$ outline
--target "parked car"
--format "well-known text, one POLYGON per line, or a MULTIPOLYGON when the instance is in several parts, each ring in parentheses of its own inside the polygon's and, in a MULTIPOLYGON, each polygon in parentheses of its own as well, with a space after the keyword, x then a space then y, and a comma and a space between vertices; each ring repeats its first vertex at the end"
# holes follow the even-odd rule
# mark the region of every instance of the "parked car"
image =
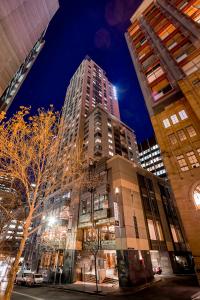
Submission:
POLYGON ((43 283, 43 278, 42 274, 37 274, 30 271, 26 271, 22 272, 19 272, 16 277, 16 284, 21 285, 31 286, 40 285, 43 283))

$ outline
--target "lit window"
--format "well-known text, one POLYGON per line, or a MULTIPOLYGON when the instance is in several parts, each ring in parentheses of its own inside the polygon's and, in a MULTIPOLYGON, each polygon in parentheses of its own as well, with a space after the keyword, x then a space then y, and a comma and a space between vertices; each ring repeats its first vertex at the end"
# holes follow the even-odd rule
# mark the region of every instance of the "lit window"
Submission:
POLYGON ((95 143, 101 143, 101 139, 97 138, 95 139, 95 143))
POLYGON ((107 122, 109 123, 107 123, 108 127, 112 127, 111 123, 107 122))
POLYGON ((186 160, 185 160, 183 155, 180 155, 176 157, 180 167, 183 172, 184 170, 184 172, 189 170, 189 168, 186 162, 186 160))
POLYGON ((200 184, 198 184, 195 188, 193 192, 193 199, 197 209, 200 209, 200 184))
POLYGON ((112 156, 114 155, 114 153, 110 151, 109 150, 109 155, 112 156))
POLYGON ((179 115, 182 121, 183 120, 188 118, 187 112, 186 114, 185 110, 181 110, 180 112, 179 110, 179 115))
POLYGON ((178 237, 177 233, 175 229, 175 226, 171 224, 170 223, 170 227, 172 235, 173 241, 176 243, 178 243, 178 237))
POLYGON ((113 150, 113 146, 109 144, 109 146, 108 144, 109 149, 113 150))
POLYGON ((170 117, 173 124, 177 124, 179 121, 176 114, 175 114, 171 116, 170 117))
POLYGON ((177 139, 175 135, 176 134, 171 134, 170 136, 169 134, 169 139, 171 144, 173 145, 177 143, 177 139))
POLYGON ((164 119, 163 122, 164 127, 167 128, 171 126, 168 118, 166 119, 164 119))
POLYGON ((186 128, 186 129, 190 137, 193 137, 197 135, 195 130, 193 126, 191 125, 186 128))
POLYGON ((112 144, 114 142, 110 139, 108 139, 108 142, 112 144))
POLYGON ((158 64, 151 69, 151 70, 146 73, 146 76, 149 83, 153 82, 155 80, 160 77, 160 76, 164 74, 164 72, 160 65, 161 64, 158 64))
POLYGON ((169 24, 167 28, 166 28, 160 33, 159 34, 160 39, 163 40, 173 32, 176 28, 171 24, 169 24))
POLYGON ((156 240, 156 235, 154 225, 153 220, 147 219, 149 232, 150 238, 152 240, 156 240))
POLYGON ((179 130, 178 132, 177 130, 177 133, 179 137, 180 141, 183 141, 187 139, 187 138, 183 130, 179 130))
POLYGON ((197 159, 196 156, 193 151, 189 151, 191 152, 187 152, 187 156, 189 161, 193 168, 198 167, 199 167, 199 164, 197 159))
POLYGON ((108 133, 108 137, 111 137, 112 139, 112 134, 110 133, 108 133))
POLYGON ((156 221, 156 225, 158 234, 159 240, 163 241, 164 240, 163 235, 163 234, 160 222, 158 221, 156 221))

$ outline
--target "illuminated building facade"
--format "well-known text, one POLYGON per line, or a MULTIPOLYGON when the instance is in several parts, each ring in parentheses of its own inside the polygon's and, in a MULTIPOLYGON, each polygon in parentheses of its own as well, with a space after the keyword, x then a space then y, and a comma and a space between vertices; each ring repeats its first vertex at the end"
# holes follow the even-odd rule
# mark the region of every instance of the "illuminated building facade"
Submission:
POLYGON ((159 146, 160 146, 165 165, 177 203, 188 241, 192 251, 196 265, 197 274, 200 274, 200 195, 200 124, 199 120, 200 116, 200 12, 199 1, 195 0, 185 1, 187 0, 156 0, 158 1, 145 0, 140 6, 131 18, 131 25, 126 34, 126 39, 133 62, 151 119, 159 146))
POLYGON ((139 155, 139 159, 142 167, 148 171, 151 172, 155 175, 164 178, 168 177, 167 176, 163 161, 161 154, 160 148, 155 139, 155 136, 151 138, 146 140, 139 144, 138 145, 139 155))
POLYGON ((10 1, 2 0, 0 6, 0 38, 1 36, 0 53, 1 68, 0 77, 0 110, 7 110, 11 104, 13 99, 26 76, 38 54, 44 45, 44 34, 50 21, 59 7, 59 3, 58 0, 34 0, 10 1))

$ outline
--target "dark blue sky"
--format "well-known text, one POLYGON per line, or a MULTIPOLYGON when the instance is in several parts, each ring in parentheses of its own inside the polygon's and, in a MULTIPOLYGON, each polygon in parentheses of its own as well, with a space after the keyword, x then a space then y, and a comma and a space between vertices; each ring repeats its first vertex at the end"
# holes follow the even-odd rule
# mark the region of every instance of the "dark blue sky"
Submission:
POLYGON ((99 65, 105 70, 109 79, 117 87, 121 118, 124 122, 135 130, 138 142, 152 135, 152 129, 144 102, 124 36, 126 30, 130 23, 129 19, 142 0, 75 0, 71 1, 65 0, 60 0, 60 7, 50 24, 45 37, 46 43, 11 106, 10 113, 14 113, 20 105, 31 105, 33 109, 33 113, 39 107, 47 107, 53 103, 56 109, 61 109, 69 81, 76 69, 86 55, 89 55, 99 65))

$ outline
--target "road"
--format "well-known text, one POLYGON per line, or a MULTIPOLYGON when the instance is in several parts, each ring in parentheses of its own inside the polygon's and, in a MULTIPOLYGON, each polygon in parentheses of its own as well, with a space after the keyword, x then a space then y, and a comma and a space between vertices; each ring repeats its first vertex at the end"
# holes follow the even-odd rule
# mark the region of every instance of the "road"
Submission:
POLYGON ((167 278, 162 278, 162 281, 149 288, 140 291, 133 295, 113 295, 101 296, 91 295, 83 293, 77 292, 65 291, 52 288, 44 287, 37 287, 33 288, 23 287, 16 287, 14 291, 13 295, 11 299, 14 300, 62 300, 88 300, 88 298, 96 300, 114 300, 112 299, 124 300, 126 297, 126 300, 132 300, 134 297, 134 300, 189 300, 195 293, 200 292, 200 288, 198 287, 194 277, 183 277, 179 277, 167 278))

